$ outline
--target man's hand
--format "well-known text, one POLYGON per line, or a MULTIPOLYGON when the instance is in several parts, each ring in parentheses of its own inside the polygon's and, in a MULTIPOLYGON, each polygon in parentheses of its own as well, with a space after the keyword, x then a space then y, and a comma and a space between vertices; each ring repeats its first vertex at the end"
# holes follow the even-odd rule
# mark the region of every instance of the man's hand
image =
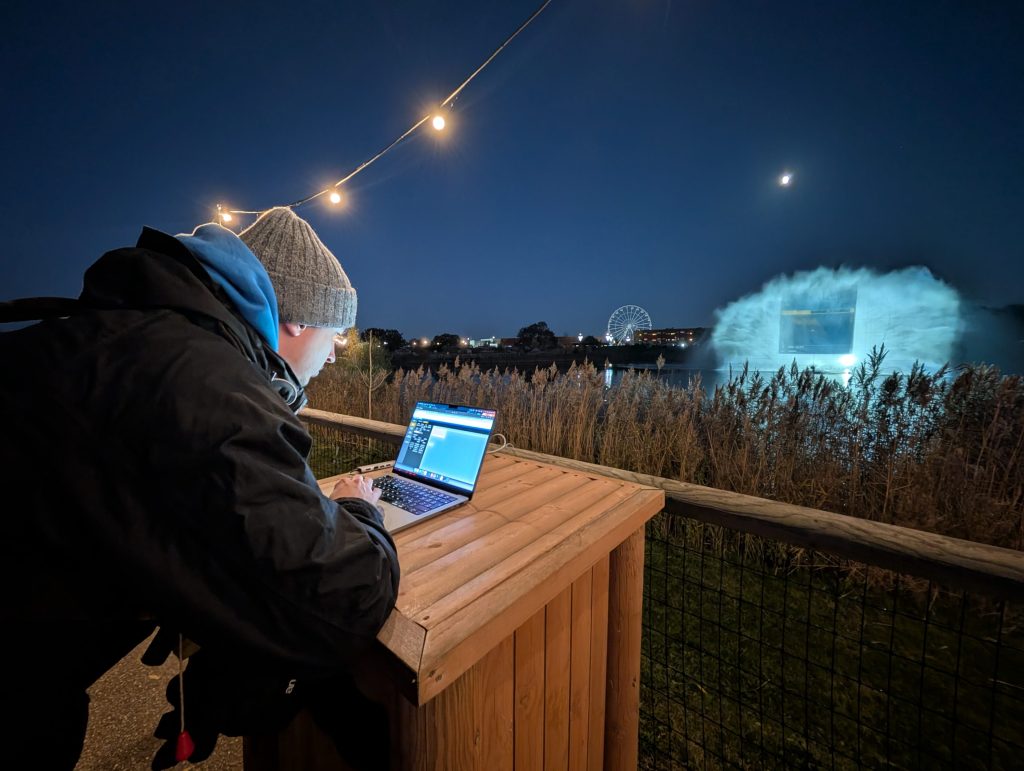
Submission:
POLYGON ((363 499, 375 505, 381 496, 381 491, 373 488, 371 480, 359 474, 344 476, 335 486, 330 496, 334 500, 347 497, 363 499))

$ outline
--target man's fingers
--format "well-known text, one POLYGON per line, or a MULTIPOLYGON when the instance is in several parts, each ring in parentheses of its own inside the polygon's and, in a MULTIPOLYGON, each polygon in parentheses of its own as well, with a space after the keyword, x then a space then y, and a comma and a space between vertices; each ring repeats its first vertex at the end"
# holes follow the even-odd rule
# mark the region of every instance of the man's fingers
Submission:
POLYGON ((354 473, 339 480, 332 492, 332 498, 337 499, 345 497, 352 497, 361 498, 372 503, 377 503, 382 493, 373 487, 373 480, 358 473, 354 473))
POLYGON ((379 499, 381 495, 381 490, 374 488, 372 480, 368 479, 364 479, 361 485, 363 496, 366 500, 372 503, 376 503, 379 499))

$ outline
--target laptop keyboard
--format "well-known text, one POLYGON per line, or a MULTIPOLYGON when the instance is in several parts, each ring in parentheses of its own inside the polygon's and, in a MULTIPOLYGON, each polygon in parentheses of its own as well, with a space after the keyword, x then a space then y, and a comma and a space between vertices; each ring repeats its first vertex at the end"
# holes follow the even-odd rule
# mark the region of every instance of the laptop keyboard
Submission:
POLYGON ((419 515, 453 501, 457 500, 456 496, 413 483, 393 475, 386 475, 373 479, 373 487, 382 490, 381 500, 403 509, 414 515, 419 515))

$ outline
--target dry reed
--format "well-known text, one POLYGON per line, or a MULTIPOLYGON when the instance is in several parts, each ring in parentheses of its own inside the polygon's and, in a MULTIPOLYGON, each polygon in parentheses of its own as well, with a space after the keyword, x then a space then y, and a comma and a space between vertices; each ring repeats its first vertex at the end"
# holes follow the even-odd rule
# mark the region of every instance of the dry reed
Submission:
MULTIPOLYGON (((498 430, 518 447, 1018 549, 1024 548, 1024 381, 983 365, 929 374, 917 366, 908 373, 883 374, 884 349, 859 368, 846 386, 808 369, 784 368, 768 376, 744 370, 710 392, 698 380, 686 388, 673 387, 649 372, 626 372, 617 384, 606 388, 603 371, 588 363, 560 372, 553 366, 527 373, 516 370, 480 370, 474 363, 441 368, 435 375, 422 369, 397 372, 373 394, 373 418, 404 425, 418 400, 485 405, 499 410, 498 430)), ((316 408, 365 417, 367 388, 339 366, 326 370, 310 389, 316 408)))

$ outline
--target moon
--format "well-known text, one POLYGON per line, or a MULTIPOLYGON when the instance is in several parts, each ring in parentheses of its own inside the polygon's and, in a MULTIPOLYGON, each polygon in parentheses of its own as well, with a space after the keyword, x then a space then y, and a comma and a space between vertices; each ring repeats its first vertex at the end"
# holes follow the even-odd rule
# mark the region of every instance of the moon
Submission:
POLYGON ((790 172, 785 172, 778 178, 778 184, 782 187, 789 187, 793 179, 793 174, 790 172))

